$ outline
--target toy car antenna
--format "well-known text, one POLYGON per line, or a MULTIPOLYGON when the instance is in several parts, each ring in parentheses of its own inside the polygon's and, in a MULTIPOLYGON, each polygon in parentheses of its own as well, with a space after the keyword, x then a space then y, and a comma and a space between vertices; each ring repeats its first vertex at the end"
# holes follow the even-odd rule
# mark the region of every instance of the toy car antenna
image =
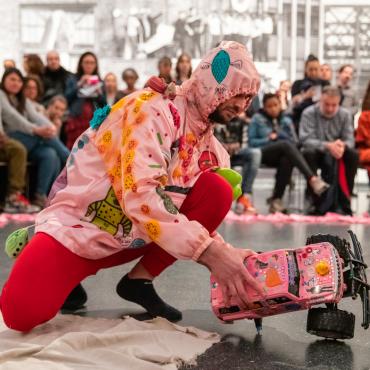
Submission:
POLYGON ((362 247, 353 231, 348 230, 352 241, 353 246, 353 250, 349 248, 349 253, 351 257, 349 260, 349 267, 350 267, 348 279, 348 286, 350 294, 354 300, 358 296, 356 295, 360 295, 362 301, 363 309, 363 321, 361 325, 364 329, 368 329, 370 321, 370 311, 369 294, 370 286, 367 281, 366 270, 367 266, 364 261, 362 247))

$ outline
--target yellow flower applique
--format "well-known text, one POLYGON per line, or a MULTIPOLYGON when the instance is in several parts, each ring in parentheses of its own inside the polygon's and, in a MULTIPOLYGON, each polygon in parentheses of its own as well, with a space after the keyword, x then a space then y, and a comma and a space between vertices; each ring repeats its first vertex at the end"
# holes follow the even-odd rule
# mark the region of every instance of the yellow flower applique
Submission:
POLYGON ((145 223, 145 228, 150 239, 154 241, 156 241, 159 237, 161 233, 161 230, 159 222, 153 219, 145 223))

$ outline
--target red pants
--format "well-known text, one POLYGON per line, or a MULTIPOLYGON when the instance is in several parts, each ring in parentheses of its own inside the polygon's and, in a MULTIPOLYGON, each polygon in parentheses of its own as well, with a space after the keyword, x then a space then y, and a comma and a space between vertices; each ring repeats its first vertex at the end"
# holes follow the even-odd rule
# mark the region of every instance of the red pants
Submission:
MULTIPOLYGON (((49 320, 55 316, 69 294, 75 286, 88 276, 95 274, 101 269, 120 265, 142 257, 141 261, 147 271, 154 276, 158 275, 175 261, 175 258, 153 243, 137 249, 126 249, 105 258, 95 260, 83 258, 73 253, 49 235, 42 233, 37 233, 23 251, 16 261, 0 296, 0 308, 2 312, 5 324, 12 329, 22 331, 29 331, 34 327, 49 320)), ((213 173, 202 174, 186 198, 179 212, 184 214, 191 220, 198 220, 210 233, 217 229, 230 208, 232 197, 231 187, 222 177, 213 173)))

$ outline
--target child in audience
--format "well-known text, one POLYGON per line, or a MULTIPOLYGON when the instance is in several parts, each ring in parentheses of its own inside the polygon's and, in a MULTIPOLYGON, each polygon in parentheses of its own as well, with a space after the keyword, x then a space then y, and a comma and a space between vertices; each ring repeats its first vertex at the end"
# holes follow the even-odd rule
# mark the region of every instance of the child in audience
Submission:
POLYGON ((304 176, 315 193, 320 194, 324 192, 328 186, 320 177, 316 176, 303 157, 297 147, 297 138, 291 118, 282 111, 281 103, 278 95, 269 93, 264 95, 263 102, 263 108, 253 116, 249 128, 249 145, 254 148, 261 148, 262 154, 262 163, 268 166, 277 168, 275 185, 272 196, 269 200, 270 208, 270 213, 281 212, 285 212, 286 208, 283 203, 282 199, 286 188, 290 180, 293 168, 297 167, 304 176))

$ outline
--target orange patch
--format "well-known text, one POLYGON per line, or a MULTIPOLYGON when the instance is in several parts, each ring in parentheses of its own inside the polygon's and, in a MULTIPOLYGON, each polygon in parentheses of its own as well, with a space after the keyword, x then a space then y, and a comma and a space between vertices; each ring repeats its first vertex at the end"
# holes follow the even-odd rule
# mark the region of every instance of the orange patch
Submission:
POLYGON ((146 118, 146 114, 143 112, 139 112, 136 118, 135 117, 135 122, 136 124, 140 124, 144 122, 146 118))
POLYGON ((127 165, 125 169, 125 174, 128 174, 132 173, 132 166, 131 165, 127 165))
POLYGON ((145 224, 145 228, 150 239, 154 241, 158 239, 161 233, 161 230, 159 222, 155 220, 151 220, 146 223, 145 224))
POLYGON ((181 150, 180 152, 179 150, 179 155, 180 159, 184 160, 188 159, 189 156, 186 150, 181 150))
POLYGON ((156 180, 160 182, 162 186, 166 186, 168 182, 168 176, 166 175, 164 175, 160 177, 156 179, 156 180))
POLYGON ((106 149, 105 145, 98 145, 97 150, 98 148, 98 152, 101 154, 104 153, 104 152, 106 149))
POLYGON ((102 137, 103 142, 108 144, 110 143, 112 138, 112 135, 111 130, 110 132, 109 130, 105 132, 102 137))
POLYGON ((150 212, 150 207, 148 205, 144 204, 141 206, 141 210, 143 214, 148 215, 150 212))
POLYGON ((132 192, 136 193, 137 191, 137 185, 134 183, 131 188, 132 192))
POLYGON ((180 167, 177 167, 173 172, 173 176, 174 178, 178 178, 182 176, 182 171, 180 167))
POLYGON ((191 133, 186 134, 186 142, 190 144, 195 144, 197 140, 194 134, 190 132, 191 133))
POLYGON ((266 279, 265 283, 267 287, 274 287, 279 285, 282 284, 282 281, 277 270, 274 268, 268 268, 266 272, 266 279))
POLYGON ((122 134, 122 145, 124 146, 131 135, 132 133, 132 128, 129 126, 127 126, 123 129, 122 134))
POLYGON ((132 98, 128 101, 127 106, 131 106, 135 101, 135 98, 132 98))
POLYGON ((130 140, 128 143, 128 149, 131 150, 135 149, 137 147, 138 143, 136 140, 130 140))
POLYGON ((124 163, 126 166, 132 163, 134 159, 135 153, 135 151, 133 150, 129 150, 125 152, 124 157, 124 163))
POLYGON ((134 182, 134 178, 132 174, 127 174, 124 178, 124 186, 125 190, 131 190, 133 186, 135 181, 134 182))

